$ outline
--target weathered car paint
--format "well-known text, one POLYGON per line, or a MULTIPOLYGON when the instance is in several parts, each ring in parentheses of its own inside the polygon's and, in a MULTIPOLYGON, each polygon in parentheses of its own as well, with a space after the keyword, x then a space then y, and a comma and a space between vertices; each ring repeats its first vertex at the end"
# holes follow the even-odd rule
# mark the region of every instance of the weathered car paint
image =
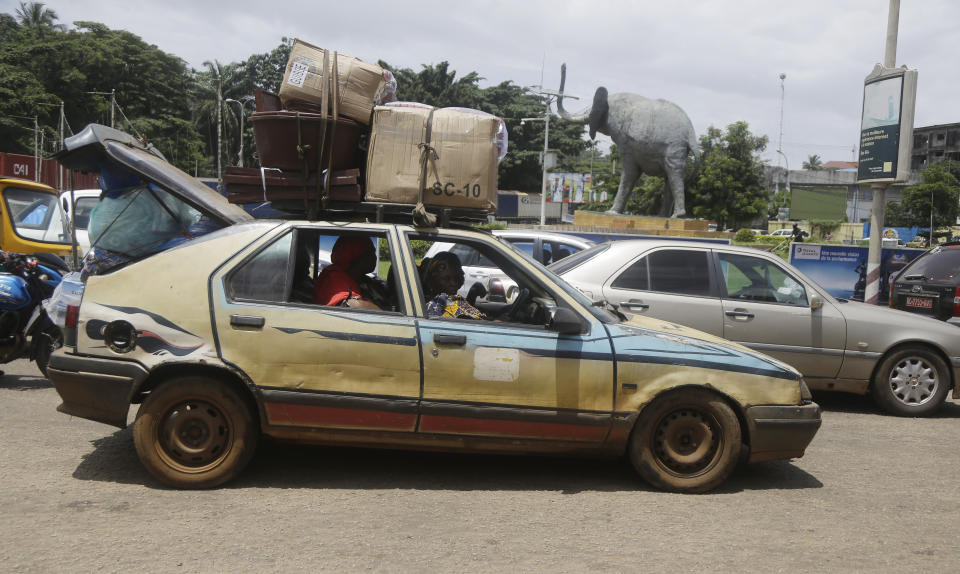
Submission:
MULTIPOLYGON (((562 335, 539 326, 426 318, 415 263, 404 238, 421 230, 374 224, 336 226, 336 230, 359 228, 378 231, 393 242, 392 260, 398 274, 401 313, 295 304, 230 300, 224 284, 231 271, 259 249, 293 228, 323 227, 320 223, 241 224, 186 249, 169 250, 104 276, 90 277, 81 307, 78 343, 74 353, 135 362, 152 374, 167 366, 216 368, 234 373, 247 383, 259 407, 262 431, 277 438, 320 443, 491 451, 623 454, 640 410, 663 391, 694 385, 711 387, 724 396, 744 415, 755 404, 796 406, 809 416, 810 408, 803 405, 796 371, 780 362, 724 340, 664 321, 636 318, 625 324, 604 324, 565 291, 551 291, 557 305, 571 309, 585 322, 581 335, 562 335), (129 322, 138 333, 138 345, 122 356, 103 343, 103 326, 119 319, 129 322), (463 335, 462 346, 434 338, 440 335, 463 335)), ((443 230, 437 234, 489 243, 548 286, 553 279, 493 238, 467 232, 443 230)), ((797 440, 806 445, 816 428, 779 449, 795 457, 797 440)), ((117 424, 119 407, 112 406, 111 424, 117 424)), ((140 381, 133 381, 130 392, 135 398, 140 381)), ((755 431, 743 429, 750 441, 755 431)))

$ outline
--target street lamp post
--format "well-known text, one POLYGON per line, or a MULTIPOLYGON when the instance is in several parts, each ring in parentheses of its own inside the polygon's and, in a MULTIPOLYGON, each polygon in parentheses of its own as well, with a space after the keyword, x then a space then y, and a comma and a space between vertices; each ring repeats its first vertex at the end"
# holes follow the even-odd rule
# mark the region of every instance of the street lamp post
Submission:
MULTIPOLYGON (((784 91, 784 81, 786 77, 786 73, 780 73, 779 75, 781 91, 780 104, 779 132, 777 152, 783 155, 782 151, 783 117, 784 91)), ((775 183, 775 194, 779 192, 779 156, 778 158, 778 174, 775 183)), ((789 178, 789 172, 787 177, 789 178)))
POLYGON ((248 97, 242 100, 238 100, 230 98, 226 98, 224 102, 239 104, 240 108, 240 123, 239 146, 239 153, 238 166, 242 168, 244 165, 243 143, 244 131, 244 112, 245 104, 250 101, 248 97))
MULTIPOLYGON (((788 197, 789 206, 792 208, 792 196, 790 184, 790 175, 789 164, 787 156, 783 153, 781 149, 777 149, 776 151, 779 155, 783 157, 785 163, 786 169, 786 179, 785 177, 786 190, 788 197)), ((779 182, 779 174, 776 181, 779 182)))

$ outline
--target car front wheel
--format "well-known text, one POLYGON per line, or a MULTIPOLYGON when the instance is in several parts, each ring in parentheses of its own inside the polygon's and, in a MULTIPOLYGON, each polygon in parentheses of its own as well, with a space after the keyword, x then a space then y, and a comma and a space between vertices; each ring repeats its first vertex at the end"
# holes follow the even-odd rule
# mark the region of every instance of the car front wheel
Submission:
POLYGON ((235 389, 221 380, 203 377, 184 377, 164 383, 151 392, 139 410, 133 428, 134 443, 140 460, 151 474, 164 483, 174 487, 194 489, 215 487, 231 479, 243 469, 252 457, 256 447, 258 432, 251 409, 235 389))
POLYGON ((877 403, 885 410, 895 415, 916 417, 929 415, 937 411, 945 402, 950 383, 950 375, 946 363, 936 354, 920 346, 910 346, 899 350, 886 357, 876 372, 871 388, 872 394, 877 403))
POLYGON ((730 406, 718 395, 701 389, 684 389, 656 399, 642 411, 632 434, 629 449, 629 456, 634 467, 643 479, 655 487, 668 491, 694 493, 705 492, 719 486, 736 467, 741 451, 741 428, 736 415, 730 406))

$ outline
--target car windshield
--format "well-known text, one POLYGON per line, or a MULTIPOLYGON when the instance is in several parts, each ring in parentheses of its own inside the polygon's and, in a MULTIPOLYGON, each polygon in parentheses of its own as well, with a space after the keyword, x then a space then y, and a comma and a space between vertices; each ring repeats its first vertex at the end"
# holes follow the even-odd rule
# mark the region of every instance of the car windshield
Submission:
POLYGON ((960 246, 944 248, 938 251, 932 251, 920 257, 904 270, 901 277, 921 276, 927 280, 936 281, 948 281, 955 280, 960 274, 960 246))
POLYGON ((57 195, 36 190, 8 187, 4 192, 4 200, 16 234, 26 239, 50 243, 69 244, 71 240, 66 218, 59 204, 57 195))

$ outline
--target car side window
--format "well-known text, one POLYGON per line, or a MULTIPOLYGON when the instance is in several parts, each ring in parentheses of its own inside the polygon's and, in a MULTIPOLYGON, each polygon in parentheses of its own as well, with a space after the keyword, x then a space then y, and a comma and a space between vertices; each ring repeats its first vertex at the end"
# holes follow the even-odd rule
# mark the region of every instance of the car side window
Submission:
POLYGON ((454 319, 491 321, 490 325, 509 323, 544 328, 557 304, 544 286, 532 279, 516 261, 491 245, 455 237, 451 238, 410 234, 411 244, 422 242, 446 243, 451 246, 440 252, 432 252, 433 256, 417 259, 419 295, 429 319, 454 319), (476 253, 479 262, 489 262, 489 274, 478 280, 477 276, 464 273, 458 254, 476 253))
POLYGON ((227 277, 227 293, 232 299, 305 305, 332 306, 387 311, 400 311, 396 276, 397 270, 393 269, 387 237, 380 233, 357 230, 340 231, 304 226, 282 236, 240 265, 227 277))
POLYGON ((515 247, 520 250, 524 252, 532 258, 534 257, 535 245, 533 240, 516 239, 512 239, 508 241, 515 247))
POLYGON ((649 289, 648 261, 645 255, 631 265, 613 281, 611 287, 620 289, 641 290, 645 291, 649 289))
POLYGON ((802 284, 790 275, 782 268, 774 263, 762 258, 745 255, 720 252, 718 256, 725 294, 725 298, 802 306, 806 306, 808 301, 805 289, 802 284))
POLYGON ((707 251, 665 249, 656 251, 638 260, 616 278, 612 284, 612 288, 655 291, 674 294, 702 296, 712 296, 707 251))
POLYGON ((263 249, 230 275, 227 281, 227 292, 230 299, 274 302, 282 302, 287 301, 291 263, 291 248, 293 241, 293 233, 288 233, 263 249))

